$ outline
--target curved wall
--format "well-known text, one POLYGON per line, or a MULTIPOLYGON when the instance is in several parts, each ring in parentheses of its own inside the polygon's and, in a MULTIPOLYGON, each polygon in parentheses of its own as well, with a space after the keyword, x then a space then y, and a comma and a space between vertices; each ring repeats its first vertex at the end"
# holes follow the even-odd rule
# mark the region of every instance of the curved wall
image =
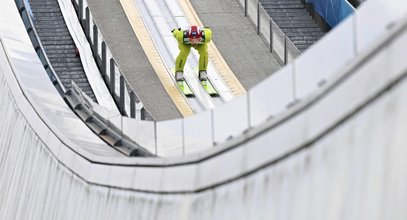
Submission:
MULTIPOLYGON (((404 78, 386 89, 366 106, 332 131, 315 142, 294 154, 272 163, 249 175, 216 187, 193 193, 171 193, 139 192, 135 189, 121 189, 116 186, 103 186, 94 183, 107 181, 97 173, 110 172, 110 178, 119 179, 120 183, 131 181, 133 186, 138 181, 150 182, 150 184, 163 184, 177 183, 178 178, 174 177, 158 183, 160 178, 150 176, 146 173, 134 171, 133 176, 123 170, 115 172, 107 167, 98 170, 90 169, 83 173, 76 173, 72 170, 85 167, 79 158, 73 158, 73 162, 68 168, 60 161, 64 154, 55 155, 48 149, 49 141, 42 141, 20 111, 10 90, 3 70, 1 77, 1 110, 2 114, 0 148, 1 157, 0 172, 2 177, 0 181, 0 215, 1 219, 169 219, 369 219, 403 219, 407 214, 404 205, 407 201, 405 185, 407 180, 404 174, 407 172, 406 149, 407 138, 403 133, 407 119, 407 101, 405 97, 407 90, 407 82, 404 78)), ((218 169, 224 170, 220 167, 229 165, 220 162, 218 169)))
POLYGON ((0 111, 5 117, 0 117, 0 192, 0 219, 101 219, 233 219, 403 219, 407 214, 405 208, 407 198, 405 189, 407 164, 405 160, 407 137, 403 134, 407 117, 406 82, 407 64, 403 61, 407 54, 407 19, 402 19, 390 29, 390 33, 375 39, 368 49, 340 72, 333 75, 332 80, 279 117, 261 125, 257 132, 253 130, 226 146, 189 157, 168 159, 145 159, 123 158, 111 152, 85 129, 78 133, 65 132, 62 126, 52 125, 52 112, 61 113, 77 123, 61 121, 78 130, 81 124, 71 112, 60 110, 66 108, 54 94, 37 64, 33 49, 1 33, 0 58, 0 111), (102 154, 94 149, 105 150, 102 154))

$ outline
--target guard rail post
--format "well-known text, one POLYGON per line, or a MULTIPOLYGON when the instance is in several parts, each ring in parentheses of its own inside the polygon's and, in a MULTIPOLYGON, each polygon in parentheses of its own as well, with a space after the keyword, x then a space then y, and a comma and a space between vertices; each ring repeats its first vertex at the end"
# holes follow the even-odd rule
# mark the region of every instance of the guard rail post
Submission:
POLYGON ((248 0, 245 0, 244 7, 245 17, 247 17, 248 13, 248 7, 247 9, 248 4, 248 0))
POLYGON ((92 47, 96 61, 98 61, 98 29, 95 23, 93 26, 93 43, 92 47))
POLYGON ((132 118, 136 118, 135 114, 136 112, 135 113, 136 108, 136 104, 135 95, 134 91, 131 91, 130 94, 130 117, 132 118))
POLYGON ((102 53, 101 51, 102 55, 102 61, 101 70, 102 68, 101 72, 103 80, 106 81, 107 69, 105 68, 107 68, 106 51, 106 44, 103 40, 102 45, 102 53))
POLYGON ((260 2, 258 2, 257 7, 257 34, 260 35, 260 9, 261 5, 260 2))
POLYGON ((142 107, 142 109, 140 111, 140 120, 145 120, 145 118, 146 112, 145 114, 146 111, 144 107, 142 107))
POLYGON ((79 16, 79 20, 82 25, 83 25, 83 0, 79 0, 78 12, 79 16))
POLYGON ((125 106, 125 83, 124 76, 120 74, 120 79, 119 77, 120 83, 120 89, 119 104, 119 108, 122 115, 126 115, 125 106))
POLYGON ((272 20, 270 17, 270 23, 269 21, 270 25, 270 52, 273 53, 273 29, 272 20))
POLYGON ((90 37, 90 12, 88 6, 86 9, 85 27, 85 34, 89 42, 91 42, 90 37))
POLYGON ((110 88, 110 92, 113 98, 115 99, 115 63, 113 58, 111 58, 110 61, 110 82, 109 86, 110 88))

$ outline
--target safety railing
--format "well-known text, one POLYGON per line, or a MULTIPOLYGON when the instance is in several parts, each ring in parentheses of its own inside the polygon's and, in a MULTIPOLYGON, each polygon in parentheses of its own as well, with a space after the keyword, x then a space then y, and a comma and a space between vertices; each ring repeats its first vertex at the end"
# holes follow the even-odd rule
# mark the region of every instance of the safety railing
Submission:
POLYGON ((23 22, 27 31, 36 53, 39 58, 51 81, 59 93, 63 96, 66 90, 54 70, 46 54, 39 37, 34 27, 33 21, 33 17, 31 9, 26 0, 15 0, 16 5, 18 9, 23 22))
POLYGON ((69 104, 73 110, 84 122, 91 130, 107 143, 120 152, 128 156, 149 157, 155 156, 154 155, 141 146, 136 143, 121 132, 121 130, 111 123, 102 115, 98 114, 98 111, 94 109, 92 104, 90 102, 85 96, 77 85, 72 81, 72 85, 71 89, 66 92, 66 99, 69 104))
POLYGON ((258 0, 238 0, 238 1, 243 9, 246 17, 250 18, 251 22, 256 26, 257 30, 257 34, 261 36, 265 42, 269 45, 270 52, 275 53, 280 60, 285 64, 286 64, 292 61, 302 53, 298 49, 285 33, 280 29, 268 14, 261 4, 258 0))
POLYGON ((86 36, 90 44, 96 63, 101 71, 101 75, 106 84, 122 115, 143 120, 155 120, 153 117, 143 105, 135 91, 131 86, 115 60, 98 27, 87 4, 86 0, 72 0, 77 13, 78 18, 84 30, 86 36))

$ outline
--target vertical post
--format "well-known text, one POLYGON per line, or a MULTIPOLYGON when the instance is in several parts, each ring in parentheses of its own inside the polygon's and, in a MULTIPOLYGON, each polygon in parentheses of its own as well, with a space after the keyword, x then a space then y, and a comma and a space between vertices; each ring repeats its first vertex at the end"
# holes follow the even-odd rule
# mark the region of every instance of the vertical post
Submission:
POLYGON ((98 56, 98 29, 95 23, 93 26, 93 43, 92 48, 94 53, 94 57, 97 58, 98 56))
POLYGON ((79 7, 78 12, 79 16, 79 20, 83 26, 83 0, 79 0, 79 7))
POLYGON ((103 80, 105 81, 106 79, 107 71, 106 67, 107 68, 106 48, 106 44, 103 40, 102 45, 102 67, 101 65, 102 70, 101 72, 103 80))
POLYGON ((135 95, 134 91, 131 91, 130 94, 130 117, 132 118, 136 118, 136 104, 135 95))
POLYGON ((86 10, 85 14, 86 12, 85 28, 85 34, 88 39, 89 42, 90 40, 90 14, 89 9, 87 6, 86 10))
POLYGON ((146 111, 144 106, 140 111, 140 120, 145 120, 146 111))
POLYGON ((257 9, 257 34, 260 35, 260 6, 261 8, 260 2, 258 2, 257 9))
POLYGON ((272 54, 273 50, 273 28, 272 21, 270 18, 270 51, 272 54))
POLYGON ((119 108, 121 112, 122 115, 126 115, 125 106, 125 83, 124 76, 122 75, 120 75, 120 89, 119 104, 119 108))
POLYGON ((288 64, 287 63, 287 37, 285 34, 284 41, 284 65, 288 64))
POLYGON ((111 58, 110 61, 110 92, 114 99, 115 99, 115 63, 113 58, 111 58))
POLYGON ((247 17, 248 13, 248 0, 245 0, 244 7, 245 17, 247 17))

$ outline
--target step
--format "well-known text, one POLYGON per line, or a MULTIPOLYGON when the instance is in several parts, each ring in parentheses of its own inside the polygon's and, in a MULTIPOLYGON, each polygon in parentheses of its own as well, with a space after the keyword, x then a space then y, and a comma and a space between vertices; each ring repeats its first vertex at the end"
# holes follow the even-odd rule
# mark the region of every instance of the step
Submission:
POLYGON ((293 40, 289 39, 296 45, 300 45, 304 44, 302 45, 307 45, 307 44, 309 45, 314 43, 318 40, 293 40))
POLYGON ((311 23, 307 22, 299 23, 298 22, 296 23, 292 22, 294 23, 284 22, 286 23, 277 23, 277 25, 281 28, 319 28, 319 26, 315 23, 311 23))
POLYGON ((70 63, 79 62, 80 64, 80 58, 78 57, 48 57, 52 64, 53 63, 70 63))
POLYGON ((310 45, 296 45, 297 49, 298 49, 302 52, 306 50, 309 46, 312 46, 310 45))
POLYGON ((304 8, 269 8, 265 9, 267 11, 265 12, 276 13, 296 13, 301 14, 308 13, 308 11, 304 8))
POLYGON ((75 51, 76 47, 73 45, 48 45, 43 47, 48 50, 49 49, 74 49, 75 51))
POLYGON ((320 28, 319 27, 317 28, 282 28, 280 29, 284 32, 297 33, 301 33, 316 32, 320 32, 318 33, 322 32, 320 28))
MULTIPOLYGON (((66 28, 66 30, 68 30, 66 24, 37 24, 36 22, 35 27, 35 28, 40 29, 62 29, 66 28)), ((52 32, 54 32, 53 30, 52 32)))
POLYGON ((54 45, 61 46, 66 45, 70 45, 74 44, 74 41, 72 39, 66 40, 59 40, 61 41, 55 40, 42 40, 41 38, 41 41, 44 47, 45 46, 54 45))
POLYGON ((297 38, 306 36, 309 37, 313 37, 317 36, 319 37, 324 34, 319 32, 310 32, 306 33, 292 32, 286 32, 288 33, 284 33, 291 39, 293 37, 299 37, 297 38))
MULTIPOLYGON (((59 49, 52 48, 54 49, 46 48, 44 47, 47 53, 47 55, 51 54, 54 55, 71 54, 75 54, 75 49, 73 48, 64 49, 58 48, 59 49)), ((51 45, 48 46, 49 48, 51 45)), ((54 45, 52 45, 52 46, 56 46, 54 45)))
POLYGON ((33 6, 32 11, 34 14, 39 13, 55 13, 60 12, 60 8, 57 6, 53 7, 47 6, 43 7, 34 7, 33 6))
POLYGON ((52 1, 48 2, 44 2, 30 1, 30 6, 32 9, 37 8, 50 8, 59 7, 59 6, 58 2, 54 2, 52 1))
POLYGON ((83 87, 85 88, 89 86, 88 81, 86 78, 82 79, 74 78, 61 78, 58 74, 58 78, 59 77, 61 82, 65 85, 71 84, 71 81, 74 81, 79 87, 83 87))
POLYGON ((33 0, 29 0, 29 4, 33 7, 34 6, 51 5, 55 5, 59 6, 58 2, 56 1, 45 1, 33 0))
POLYGON ((40 21, 61 21, 65 22, 64 21, 61 17, 51 16, 38 16, 40 17, 35 17, 35 22, 40 21))
POLYGON ((39 28, 35 27, 38 33, 39 32, 54 32, 52 33, 57 32, 57 33, 60 32, 65 32, 69 33, 68 29, 66 27, 64 28, 53 28, 55 29, 49 28, 39 28))
POLYGON ((59 8, 59 6, 58 2, 50 1, 52 2, 47 1, 46 3, 42 2, 34 1, 30 1, 29 6, 30 4, 31 8, 59 8))
POLYGON ((39 35, 39 36, 42 42, 43 41, 68 41, 72 40, 71 36, 69 34, 68 36, 64 35, 51 36, 47 36, 39 35))
POLYGON ((303 3, 299 0, 260 0, 260 2, 262 5, 265 4, 278 4, 276 5, 285 4, 301 4, 303 3))
POLYGON ((63 19, 63 17, 62 12, 58 11, 60 12, 33 12, 33 14, 35 18, 46 17, 58 17, 59 19, 63 19))
POLYGON ((47 50, 47 55, 49 59, 56 58, 73 58, 77 57, 75 53, 74 52, 70 53, 49 53, 47 50))
POLYGON ((279 20, 278 16, 279 17, 283 17, 280 19, 288 19, 294 17, 303 17, 304 19, 308 19, 307 16, 311 16, 305 11, 301 11, 303 12, 267 12, 269 16, 273 19, 279 20))
POLYGON ((70 79, 86 79, 86 74, 85 76, 84 72, 64 72, 62 73, 58 73, 58 76, 60 80, 65 79, 63 80, 70 79))
POLYGON ((300 16, 294 16, 290 17, 284 16, 273 16, 273 20, 276 22, 281 21, 285 21, 289 22, 294 21, 311 21, 315 22, 313 18, 307 13, 308 14, 303 14, 300 16))
POLYGON ((37 34, 42 38, 43 37, 64 37, 69 36, 70 38, 70 35, 65 32, 41 32, 37 34))
POLYGON ((262 4, 263 8, 266 9, 301 9, 306 10, 305 7, 305 6, 300 3, 298 4, 262 4))
POLYGON ((55 63, 51 62, 51 63, 55 70, 56 67, 82 67, 82 64, 77 62, 71 63, 55 63))
POLYGON ((289 36, 290 40, 294 41, 299 40, 311 40, 316 41, 320 39, 323 35, 320 36, 316 35, 318 36, 312 35, 302 35, 298 36, 298 35, 296 36, 289 36))
POLYGON ((51 25, 53 24, 58 25, 65 24, 65 21, 63 19, 55 20, 57 19, 51 20, 38 20, 38 19, 34 21, 35 24, 46 25, 51 25))
POLYGON ((80 67, 57 67, 59 66, 55 67, 53 65, 53 69, 57 72, 79 72, 83 71, 83 67, 82 66, 80 67))
POLYGON ((273 19, 274 22, 280 24, 288 24, 305 23, 317 23, 309 16, 310 17, 304 16, 298 17, 287 17, 284 19, 280 19, 282 17, 278 17, 279 19, 273 19))

